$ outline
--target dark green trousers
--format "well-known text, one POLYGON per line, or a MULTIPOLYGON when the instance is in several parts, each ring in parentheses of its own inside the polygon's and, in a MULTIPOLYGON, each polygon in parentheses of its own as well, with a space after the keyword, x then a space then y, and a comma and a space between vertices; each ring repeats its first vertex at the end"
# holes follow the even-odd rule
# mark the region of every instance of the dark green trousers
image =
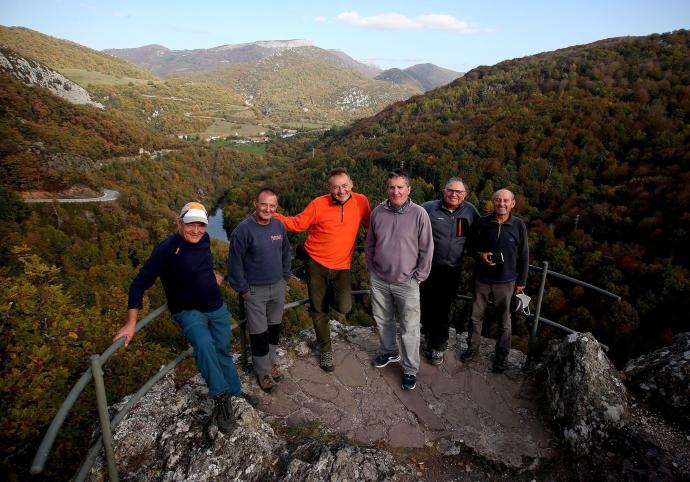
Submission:
POLYGON ((313 321, 317 342, 318 349, 322 352, 332 351, 329 323, 329 310, 330 306, 342 314, 346 314, 352 309, 351 276, 350 270, 337 270, 326 268, 309 257, 306 266, 307 283, 308 287, 310 304, 310 314, 313 321))

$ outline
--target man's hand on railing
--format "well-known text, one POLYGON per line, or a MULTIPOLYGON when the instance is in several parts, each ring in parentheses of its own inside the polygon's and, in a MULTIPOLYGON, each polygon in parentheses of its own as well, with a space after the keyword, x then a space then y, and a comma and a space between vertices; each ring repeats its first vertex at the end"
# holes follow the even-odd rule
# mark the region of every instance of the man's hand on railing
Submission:
POLYGON ((116 334, 113 338, 114 343, 120 338, 124 338, 124 346, 127 347, 131 341, 133 337, 135 332, 138 315, 139 310, 135 308, 129 308, 128 311, 128 319, 126 323, 116 334))

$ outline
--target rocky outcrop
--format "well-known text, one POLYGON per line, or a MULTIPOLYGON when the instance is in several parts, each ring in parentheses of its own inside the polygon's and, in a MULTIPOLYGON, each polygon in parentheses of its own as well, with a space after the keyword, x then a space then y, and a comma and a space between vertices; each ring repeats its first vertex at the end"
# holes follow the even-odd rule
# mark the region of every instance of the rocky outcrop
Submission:
POLYGON ((664 415, 673 423, 681 424, 685 429, 690 429, 690 332, 675 335, 670 346, 655 351, 630 361, 624 368, 627 386, 633 390, 638 397, 643 400, 652 408, 664 415))
MULTIPOLYGON (((199 376, 180 388, 176 389, 173 375, 169 375, 159 383, 135 406, 126 419, 116 427, 113 434, 116 460, 121 480, 139 481, 216 480, 266 481, 275 480, 302 481, 339 480, 412 480, 412 471, 384 451, 344 445, 331 446, 318 440, 312 440, 293 448, 263 420, 260 413, 239 398, 233 400, 233 408, 239 425, 232 431, 224 436, 211 421, 212 403, 207 394, 207 388, 199 376)), ((90 481, 103 481, 108 478, 103 460, 99 460, 91 470, 90 481)))
POLYGON ((103 105, 92 100, 89 93, 79 85, 68 79, 61 74, 49 68, 38 62, 24 58, 13 52, 3 48, 0 52, 0 70, 5 71, 22 82, 27 85, 43 87, 47 89, 53 94, 73 104, 83 104, 92 106, 100 109, 104 109, 103 105))
POLYGON ((563 441, 577 459, 576 467, 581 480, 675 480, 690 477, 690 451, 685 434, 666 425, 636 407, 616 371, 598 343, 591 334, 573 334, 560 341, 551 342, 541 366, 549 409, 563 441))

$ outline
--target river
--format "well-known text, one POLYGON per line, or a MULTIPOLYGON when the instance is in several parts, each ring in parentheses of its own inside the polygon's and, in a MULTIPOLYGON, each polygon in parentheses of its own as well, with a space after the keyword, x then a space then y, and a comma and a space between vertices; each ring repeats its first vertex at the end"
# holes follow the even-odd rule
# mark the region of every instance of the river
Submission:
POLYGON ((209 233, 210 237, 227 242, 229 241, 227 234, 223 226, 223 210, 219 206, 209 217, 209 222, 207 228, 207 232, 209 233))

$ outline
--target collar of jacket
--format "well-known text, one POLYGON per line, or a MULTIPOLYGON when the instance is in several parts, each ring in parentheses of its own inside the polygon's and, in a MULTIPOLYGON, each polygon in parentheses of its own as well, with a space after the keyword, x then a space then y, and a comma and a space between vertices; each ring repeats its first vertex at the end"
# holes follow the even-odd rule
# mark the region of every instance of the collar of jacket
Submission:
POLYGON ((505 222, 501 223, 498 222, 496 217, 496 213, 494 212, 495 213, 491 213, 491 221, 497 224, 504 224, 512 225, 513 215, 511 214, 509 214, 509 216, 507 220, 505 222))
POLYGON ((401 214, 405 212, 409 207, 412 201, 408 196, 408 199, 398 208, 394 208, 390 202, 390 200, 386 200, 384 204, 385 208, 395 213, 401 214))
POLYGON ((352 200, 352 194, 343 202, 340 201, 331 194, 331 203, 335 205, 343 205, 349 201, 351 198, 352 200))

